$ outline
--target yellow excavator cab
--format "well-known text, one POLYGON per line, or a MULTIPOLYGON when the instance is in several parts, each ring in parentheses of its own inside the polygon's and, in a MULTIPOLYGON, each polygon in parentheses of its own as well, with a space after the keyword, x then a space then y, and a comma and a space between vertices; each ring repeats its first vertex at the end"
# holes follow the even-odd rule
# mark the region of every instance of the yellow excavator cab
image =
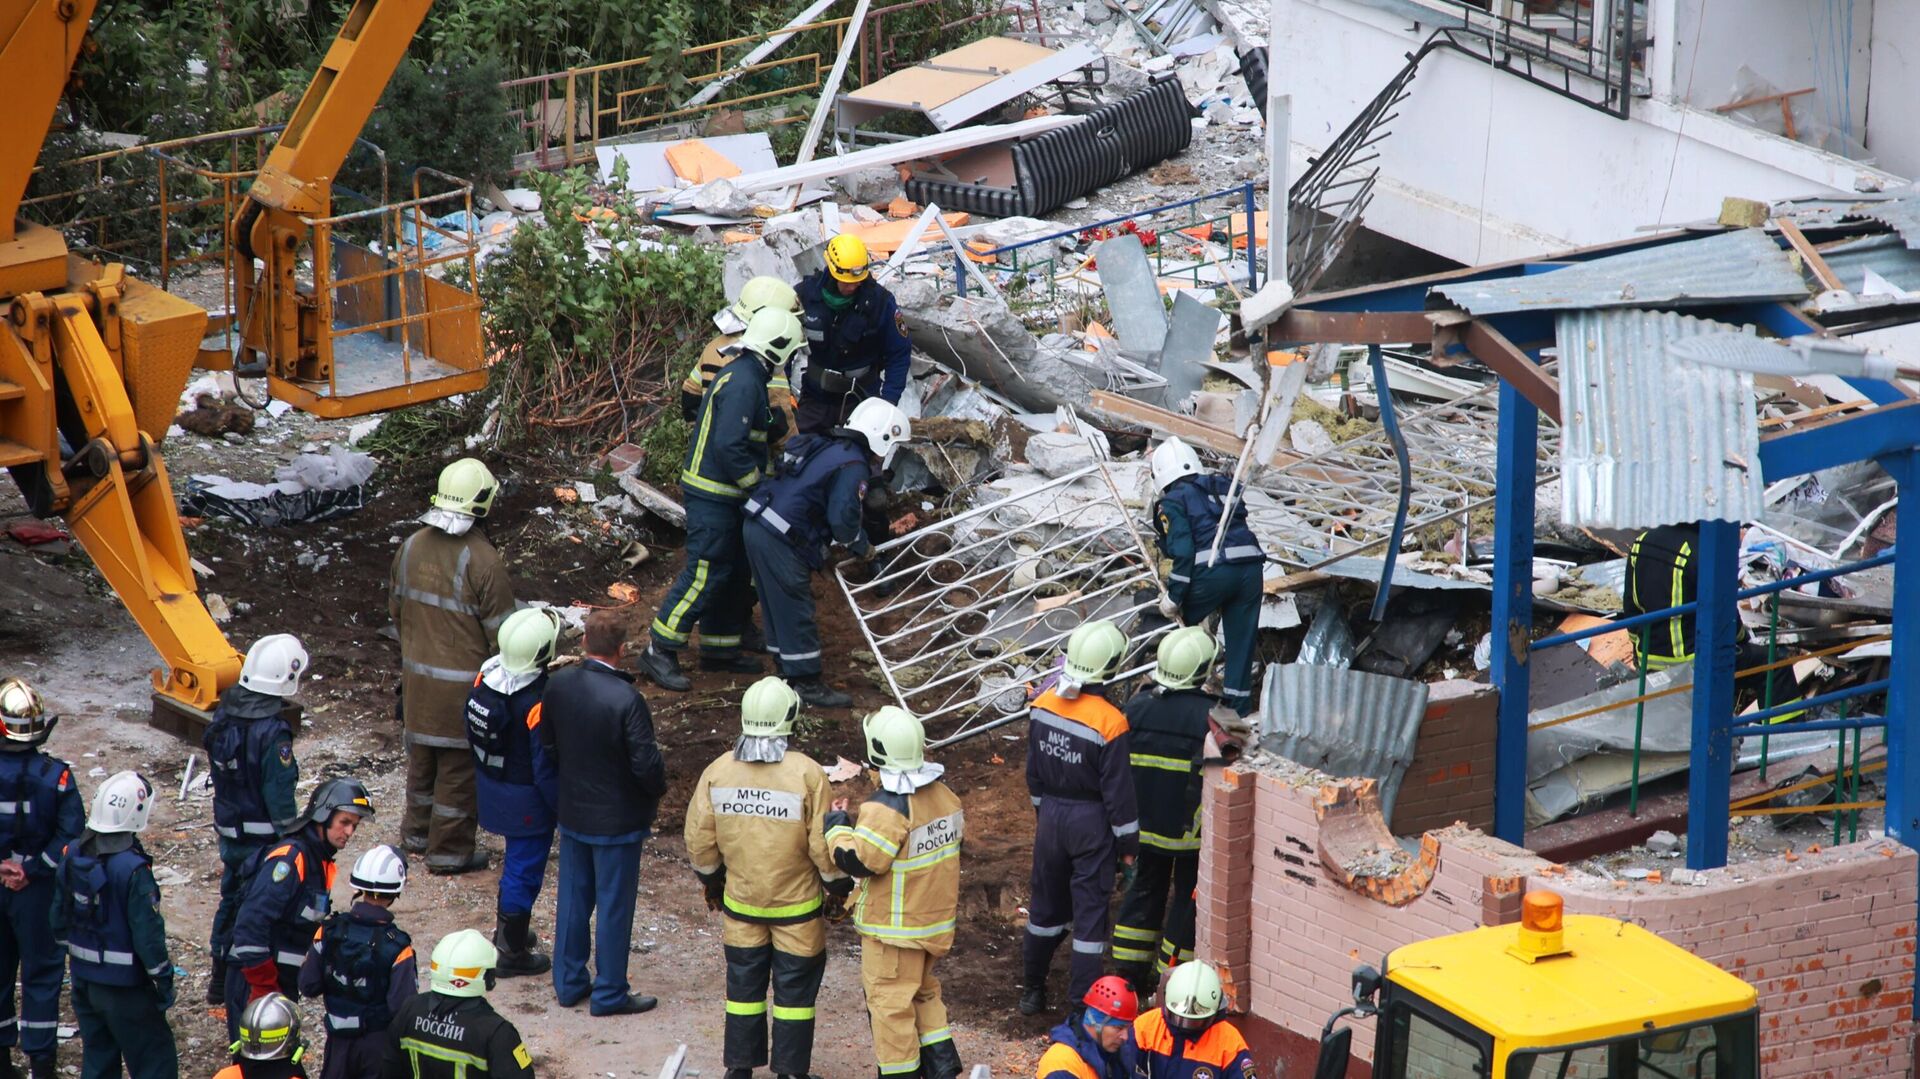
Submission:
POLYGON ((1749 984, 1636 925, 1599 916, 1563 915, 1559 896, 1544 891, 1527 894, 1520 923, 1478 929, 1406 945, 1388 954, 1384 976, 1365 966, 1354 973, 1355 1005, 1336 1015, 1324 1033, 1316 1079, 1340 1079, 1346 1075, 1351 1029, 1337 1024, 1345 1016, 1376 1018, 1375 1079, 1751 1079, 1758 1076, 1757 993, 1749 984))

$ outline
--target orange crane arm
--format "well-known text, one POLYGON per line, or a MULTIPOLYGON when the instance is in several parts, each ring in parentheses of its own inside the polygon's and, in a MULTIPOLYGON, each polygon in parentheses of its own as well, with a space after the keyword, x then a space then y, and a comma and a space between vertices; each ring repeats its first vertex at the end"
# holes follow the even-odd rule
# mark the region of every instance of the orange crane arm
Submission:
POLYGON ((15 218, 96 4, 95 0, 0 0, 0 72, 5 72, 6 104, 0 108, 0 244, 9 244, 16 239, 15 218))

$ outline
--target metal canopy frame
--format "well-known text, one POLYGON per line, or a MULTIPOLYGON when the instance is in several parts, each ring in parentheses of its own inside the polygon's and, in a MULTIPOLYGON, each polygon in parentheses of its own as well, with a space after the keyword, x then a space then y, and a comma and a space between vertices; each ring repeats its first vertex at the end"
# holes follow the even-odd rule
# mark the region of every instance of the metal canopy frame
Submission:
MULTIPOLYGON (((1493 650, 1492 677, 1500 693, 1496 754, 1496 835, 1524 846, 1525 772, 1534 598, 1531 592, 1536 488, 1532 480, 1541 448, 1541 415, 1559 415, 1558 386, 1542 365, 1542 351, 1553 343, 1552 312, 1525 312, 1474 319, 1454 311, 1429 311, 1428 290, 1435 284, 1549 272, 1602 256, 1686 241, 1697 234, 1671 233, 1359 289, 1304 297, 1274 326, 1272 344, 1383 344, 1432 339, 1436 358, 1469 354, 1499 374, 1496 456, 1494 625, 1503 639, 1493 650)), ((1703 521, 1696 668, 1689 787, 1688 866, 1698 869, 1725 865, 1727 855, 1732 739, 1743 721, 1732 714, 1735 642, 1720 633, 1737 599, 1738 523, 1703 521)), ((1920 522, 1920 400, 1901 386, 1872 380, 1849 380, 1872 404, 1864 411, 1823 419, 1761 438, 1759 465, 1766 483, 1850 463, 1876 460, 1895 480, 1903 518, 1920 522)), ((1887 834, 1910 847, 1920 847, 1920 749, 1913 724, 1920 719, 1920 532, 1895 545, 1893 627, 1885 729, 1887 834)), ((1823 327, 1787 303, 1731 302, 1690 312, 1735 325, 1757 324, 1778 337, 1824 333, 1823 327)), ((1769 730, 1787 734, 1801 725, 1782 722, 1769 730)))

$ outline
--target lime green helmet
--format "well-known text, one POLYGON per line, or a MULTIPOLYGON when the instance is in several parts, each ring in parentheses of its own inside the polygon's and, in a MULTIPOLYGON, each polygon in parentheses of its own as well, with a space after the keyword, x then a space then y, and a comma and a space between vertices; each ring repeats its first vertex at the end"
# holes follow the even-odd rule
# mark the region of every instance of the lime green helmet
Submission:
POLYGON ((1068 638, 1066 649, 1065 680, 1080 685, 1100 684, 1108 681, 1117 673, 1128 647, 1127 638, 1113 621, 1104 619, 1082 624, 1068 638))
POLYGON ((1158 646, 1157 662, 1151 678, 1160 685, 1175 690, 1195 688, 1205 681, 1216 654, 1216 645, 1212 634, 1202 626, 1185 626, 1177 629, 1163 637, 1158 646))
POLYGON ((743 696, 741 704, 741 728, 744 735, 754 737, 788 736, 792 734, 800 703, 798 695, 784 680, 776 676, 769 676, 759 680, 749 687, 743 696))
POLYGON ((864 718, 862 726, 867 745, 869 762, 876 768, 906 772, 918 770, 925 764, 925 732, 920 720, 904 709, 896 706, 884 706, 864 718))
POLYGON ((497 948, 482 934, 472 929, 460 929, 440 939, 432 951, 430 973, 430 987, 433 992, 455 997, 482 997, 493 985, 498 958, 497 948))
POLYGON ((540 607, 523 609, 513 613, 502 623, 498 632, 499 652, 504 669, 511 674, 528 674, 542 669, 552 662, 556 654, 559 625, 558 615, 550 608, 540 607))
POLYGON ((790 311, 764 307, 750 319, 740 342, 741 346, 757 355, 770 366, 784 365, 805 343, 804 329, 799 319, 790 311))
POLYGON ((1223 987, 1218 973, 1210 964, 1200 961, 1189 961, 1174 968, 1170 975, 1163 997, 1165 1008, 1171 1015, 1170 1024, 1185 1033, 1201 1029, 1219 1014, 1223 999, 1223 987))
POLYGON ((743 323, 748 323, 756 313, 765 308, 783 310, 798 316, 802 309, 797 293, 793 287, 779 277, 768 275, 761 275, 750 279, 743 285, 737 299, 730 308, 732 314, 743 323))
POLYGON ((497 484, 494 476, 484 463, 471 457, 457 460, 446 466, 439 475, 436 493, 430 498, 433 507, 481 519, 487 515, 497 491, 497 484))

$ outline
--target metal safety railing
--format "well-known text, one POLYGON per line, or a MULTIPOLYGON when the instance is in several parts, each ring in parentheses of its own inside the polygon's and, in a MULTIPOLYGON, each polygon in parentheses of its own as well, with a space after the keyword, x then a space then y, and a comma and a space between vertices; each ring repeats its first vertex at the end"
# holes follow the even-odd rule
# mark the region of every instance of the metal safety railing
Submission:
POLYGON ((1061 241, 1081 242, 1125 231, 1152 234, 1147 249, 1157 277, 1187 281, 1198 287, 1229 286, 1231 275, 1227 264, 1244 259, 1247 292, 1258 287, 1261 246, 1253 235, 1256 218, 1254 184, 1248 183, 999 246, 969 246, 964 253, 956 253, 952 265, 954 291, 967 294, 968 260, 1003 279, 1011 303, 1025 297, 1056 301, 1063 281, 1073 281, 1096 294, 1099 289, 1091 250, 1078 251, 1072 260, 1058 248, 1061 241), (1203 246, 1209 241, 1225 244, 1233 254, 1223 262, 1203 246), (1206 230, 1206 241, 1192 235, 1187 230, 1206 230), (1201 280, 1211 269, 1219 280, 1201 280), (1244 245, 1244 256, 1235 249, 1244 245))
POLYGON ((1647 0, 1560 0, 1546 4, 1535 0, 1412 0, 1435 14, 1437 27, 1429 43, 1452 48, 1562 96, 1625 120, 1630 114, 1632 98, 1650 93, 1650 82, 1636 70, 1643 70, 1647 45, 1647 0))
MULTIPOLYGON (((1757 710, 1728 718, 1730 736, 1761 738, 1760 776, 1766 778, 1772 737, 1799 733, 1838 732, 1839 755, 1835 773, 1852 786, 1842 803, 1748 809, 1805 787, 1797 786, 1769 791, 1732 803, 1736 813, 1769 815, 1826 811, 1836 812, 1835 837, 1838 842, 1842 811, 1852 812, 1851 828, 1857 833, 1859 809, 1885 805, 1879 801, 1858 803, 1862 730, 1887 726, 1885 716, 1847 717, 1846 711, 1854 700, 1885 693, 1891 684, 1888 678, 1873 679, 1827 693, 1775 702, 1776 678, 1766 677, 1761 686, 1757 710), (1794 719, 1831 705, 1842 708, 1836 719, 1794 719), (1853 764, 1850 770, 1846 762, 1849 735, 1852 739, 1853 764)), ((1690 601, 1580 629, 1546 636, 1529 644, 1530 653, 1628 631, 1634 635, 1638 694, 1528 725, 1530 733, 1617 711, 1631 704, 1636 709, 1629 802, 1629 816, 1638 816, 1646 703, 1693 690, 1692 681, 1647 691, 1650 652, 1647 635, 1654 625, 1678 618, 1694 618, 1699 602, 1690 601)), ((1809 659, 1818 659, 1891 640, 1890 634, 1850 639, 1840 644, 1783 657, 1779 655, 1779 596, 1786 591, 1893 564, 1896 555, 1890 550, 1879 555, 1828 569, 1810 571, 1734 592, 1736 601, 1768 597, 1770 612, 1766 662, 1735 670, 1735 680, 1766 676, 1809 659)))
MULTIPOLYGON (((508 117, 524 137, 524 162, 533 169, 558 169, 595 162, 597 147, 646 128, 820 91, 852 18, 841 16, 688 47, 678 53, 684 77, 677 82, 662 78, 660 59, 656 54, 502 81, 510 99, 508 117), (741 52, 778 39, 786 50, 747 64, 740 63, 741 52), (697 93, 681 101, 671 96, 678 85, 700 90, 719 83, 732 92, 709 97, 697 93)), ((961 27, 1002 21, 1026 33, 1044 34, 1038 0, 1014 0, 930 26, 902 27, 903 15, 936 6, 943 0, 909 0, 870 9, 861 27, 852 64, 860 85, 879 77, 922 52, 911 39, 919 35, 946 35, 961 27)), ((794 122, 804 114, 768 119, 770 126, 794 122)))

